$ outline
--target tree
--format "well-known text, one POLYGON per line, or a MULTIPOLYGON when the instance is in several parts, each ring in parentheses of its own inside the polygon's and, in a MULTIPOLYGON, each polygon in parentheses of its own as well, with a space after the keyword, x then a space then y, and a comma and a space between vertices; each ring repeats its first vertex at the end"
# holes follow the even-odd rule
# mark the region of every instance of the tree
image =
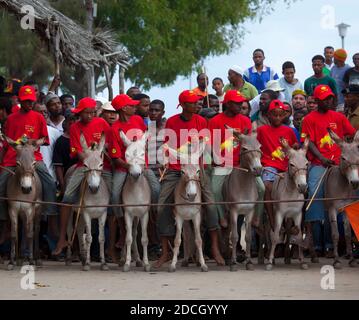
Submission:
MULTIPOLYGON (((260 18, 271 10, 274 3, 279 1, 289 3, 293 0, 224 0, 220 2, 213 0, 183 0, 179 1, 167 0, 98 0, 98 6, 97 17, 94 22, 95 28, 109 28, 117 33, 119 42, 123 44, 129 51, 132 65, 125 73, 126 78, 147 90, 154 85, 166 86, 172 84, 179 75, 188 76, 206 57, 228 53, 241 44, 241 39, 245 31, 241 24, 247 19, 260 18)), ((41 42, 28 32, 21 29, 9 18, 0 20, 0 53, 2 57, 0 64, 0 69, 5 67, 8 75, 19 74, 19 77, 30 76, 39 82, 49 78, 53 73, 52 57, 41 44, 41 42), (37 61, 41 72, 31 66, 31 61, 37 61), (10 33, 2 32, 4 27, 14 31, 10 33)), ((85 95, 87 90, 84 70, 80 68, 72 69, 62 66, 63 90, 73 93, 79 98, 85 95)), ((55 8, 84 26, 86 14, 83 0, 53 0, 49 3, 55 8)), ((102 70, 96 67, 95 71, 97 90, 104 89, 102 70)), ((112 77, 115 71, 115 65, 110 69, 112 77)))

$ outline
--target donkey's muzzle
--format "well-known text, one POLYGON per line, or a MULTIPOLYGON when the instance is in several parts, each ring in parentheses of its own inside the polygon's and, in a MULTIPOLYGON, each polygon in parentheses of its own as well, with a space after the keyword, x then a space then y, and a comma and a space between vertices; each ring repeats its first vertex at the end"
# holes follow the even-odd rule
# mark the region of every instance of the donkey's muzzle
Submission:
POLYGON ((261 176, 263 168, 264 167, 254 167, 253 169, 255 176, 261 176))
POLYGON ((187 199, 191 202, 193 202, 195 200, 196 196, 196 194, 187 194, 187 199))
POLYGON ((32 191, 32 187, 30 186, 28 187, 21 187, 22 191, 24 194, 28 194, 32 191))
POLYGON ((299 192, 299 193, 304 194, 307 192, 307 185, 305 184, 299 184, 297 187, 297 188, 299 192))
POLYGON ((98 189, 99 191, 99 186, 93 187, 95 186, 89 186, 89 188, 90 192, 94 194, 97 193, 98 189))

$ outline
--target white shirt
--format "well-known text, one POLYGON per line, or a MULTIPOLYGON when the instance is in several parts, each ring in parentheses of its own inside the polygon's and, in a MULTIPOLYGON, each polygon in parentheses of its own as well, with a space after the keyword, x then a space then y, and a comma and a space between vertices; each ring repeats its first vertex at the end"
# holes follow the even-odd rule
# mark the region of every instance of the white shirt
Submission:
POLYGON ((53 123, 50 119, 49 117, 47 122, 48 126, 49 126, 56 129, 61 132, 62 135, 63 133, 63 129, 62 125, 64 120, 66 119, 64 117, 63 120, 58 123, 57 125, 53 123))
POLYGON ((286 90, 283 92, 285 96, 285 101, 291 103, 292 99, 292 93, 296 90, 300 89, 303 90, 303 86, 301 82, 298 79, 297 83, 293 84, 287 82, 284 77, 283 77, 279 79, 279 83, 281 87, 282 88, 286 90))
POLYGON ((56 176, 54 168, 52 162, 54 146, 56 141, 62 134, 60 131, 48 125, 47 126, 48 133, 50 144, 47 146, 42 146, 40 147, 40 151, 43 157, 43 160, 49 172, 56 182, 56 176))
MULTIPOLYGON (((250 101, 251 108, 250 117, 256 113, 259 109, 259 105, 261 93, 251 100, 250 101)), ((281 101, 285 101, 285 97, 284 92, 279 92, 278 100, 279 99, 281 101)))

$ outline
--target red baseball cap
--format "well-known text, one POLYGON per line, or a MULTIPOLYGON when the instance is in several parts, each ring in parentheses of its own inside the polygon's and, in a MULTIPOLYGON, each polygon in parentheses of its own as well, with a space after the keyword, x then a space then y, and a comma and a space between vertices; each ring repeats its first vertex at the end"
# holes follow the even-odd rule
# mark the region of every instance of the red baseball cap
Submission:
POLYGON ((182 91, 179 96, 179 105, 178 103, 177 108, 183 103, 195 103, 199 101, 199 100, 204 98, 198 95, 192 90, 184 90, 186 91, 182 91))
POLYGON ((319 100, 324 100, 328 97, 331 96, 335 97, 335 95, 332 90, 328 85, 319 85, 315 87, 313 94, 314 98, 315 98, 319 100))
POLYGON ((289 109, 287 105, 286 105, 281 101, 277 99, 271 101, 268 109, 268 112, 275 109, 281 109, 285 111, 289 111, 289 109))
POLYGON ((77 106, 76 107, 76 108, 70 110, 74 113, 77 114, 84 110, 88 108, 95 109, 97 104, 95 100, 89 97, 84 97, 86 98, 83 98, 79 101, 77 106))
POLYGON ((36 92, 35 93, 35 88, 31 86, 22 86, 19 91, 18 95, 19 101, 24 101, 29 100, 34 102, 37 101, 36 92))
POLYGON ((121 95, 117 95, 111 102, 112 106, 117 110, 119 110, 126 106, 134 106, 139 104, 141 102, 137 100, 134 100, 129 96, 125 94, 119 94, 121 95))
POLYGON ((243 96, 240 92, 241 91, 233 90, 228 90, 225 95, 224 98, 223 103, 227 103, 227 102, 231 101, 239 103, 242 102, 247 101, 246 97, 243 96))

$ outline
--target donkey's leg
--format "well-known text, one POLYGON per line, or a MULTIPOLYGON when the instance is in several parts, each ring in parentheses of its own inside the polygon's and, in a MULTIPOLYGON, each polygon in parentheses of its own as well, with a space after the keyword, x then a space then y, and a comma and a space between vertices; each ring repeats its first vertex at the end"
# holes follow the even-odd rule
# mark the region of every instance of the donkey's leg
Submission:
POLYGON ((40 257, 39 244, 40 229, 41 217, 41 211, 40 213, 41 206, 39 206, 35 208, 34 227, 35 228, 34 233, 35 242, 33 243, 35 244, 34 251, 35 260, 36 266, 42 266, 42 262, 40 257))
POLYGON ((176 234, 174 244, 175 245, 173 253, 173 257, 172 262, 169 267, 169 272, 173 272, 176 271, 176 266, 179 250, 179 249, 181 242, 181 237, 183 222, 183 218, 178 215, 177 214, 175 219, 176 221, 176 234))
POLYGON ((11 248, 10 261, 7 267, 9 271, 10 270, 13 270, 14 267, 16 262, 16 256, 18 249, 18 216, 16 210, 11 206, 9 206, 9 214, 11 221, 11 248))
POLYGON ((133 240, 132 233, 133 221, 134 219, 132 215, 126 212, 125 213, 126 233, 126 261, 123 267, 123 271, 127 273, 130 269, 131 257, 131 247, 133 240))
POLYGON ((148 272, 150 271, 150 265, 148 259, 148 238, 147 229, 149 218, 149 213, 148 211, 140 218, 141 222, 141 226, 142 234, 141 240, 143 251, 143 257, 144 269, 147 273, 148 272))
POLYGON ((246 232, 245 236, 246 246, 246 269, 249 270, 254 270, 253 264, 251 260, 251 252, 252 232, 252 221, 255 209, 253 208, 251 212, 245 216, 245 224, 246 232))
POLYGON ((83 266, 85 266, 86 260, 87 251, 86 247, 85 238, 84 240, 85 232, 85 224, 82 214, 79 219, 79 222, 76 230, 79 243, 80 255, 81 262, 83 266))
POLYGON ((139 254, 137 238, 138 234, 139 217, 135 217, 133 218, 132 233, 132 237, 133 239, 131 247, 133 254, 134 260, 136 264, 136 267, 143 267, 143 264, 139 254))
MULTIPOLYGON (((230 212, 231 225, 232 235, 231 233, 232 247, 232 255, 230 265, 230 271, 236 271, 237 269, 237 260, 236 262, 237 254, 237 244, 239 236, 238 235, 237 223, 238 215, 237 211, 233 207, 230 212)), ((248 248, 245 249, 248 250, 248 248)))
POLYGON ((83 218, 85 223, 86 233, 86 259, 85 264, 83 268, 84 271, 89 271, 90 269, 90 252, 92 240, 91 227, 91 218, 85 211, 81 214, 83 214, 83 218))
POLYGON ((35 210, 33 205, 27 210, 26 215, 26 234, 27 244, 29 252, 29 265, 33 265, 34 264, 33 255, 33 250, 34 230, 34 214, 35 210))
POLYGON ((277 210, 275 215, 274 224, 274 231, 270 230, 270 234, 271 242, 270 252, 268 264, 266 264, 266 270, 272 270, 273 264, 274 254, 277 243, 278 245, 280 234, 280 229, 282 225, 284 219, 284 215, 278 210, 277 210))
MULTIPOLYGON (((297 234, 298 239, 302 240, 303 237, 302 232, 301 226, 302 220, 302 212, 298 212, 298 213, 294 219, 294 223, 296 227, 297 227, 299 231, 298 236, 297 234)), ((301 268, 301 269, 305 270, 308 269, 308 264, 304 262, 304 260, 303 247, 300 245, 298 245, 298 251, 299 261, 301 268)))
POLYGON ((330 224, 331 228, 332 239, 334 248, 333 252, 334 254, 334 262, 333 264, 334 268, 339 269, 341 268, 341 264, 339 260, 338 251, 338 247, 339 235, 337 223, 337 212, 334 206, 335 205, 331 205, 328 211, 330 224))
POLYGON ((345 235, 346 249, 346 253, 349 258, 349 266, 353 267, 356 266, 356 262, 354 258, 353 257, 352 238, 351 233, 351 227, 345 211, 343 214, 344 233, 345 235))
POLYGON ((201 228, 201 213, 199 212, 194 218, 193 220, 195 236, 195 241, 197 248, 199 260, 200 266, 201 264, 201 269, 203 272, 207 272, 208 271, 208 267, 207 266, 205 263, 203 253, 202 240, 200 228, 201 228))
MULTIPOLYGON (((73 212, 72 209, 69 218, 68 224, 66 229, 67 237, 69 241, 68 242, 66 253, 66 257, 65 264, 68 266, 70 266, 72 262, 72 252, 70 242, 71 236, 72 238, 72 233, 74 232, 73 227, 73 212)), ((79 238, 80 245, 83 244, 79 238)), ((81 250, 81 245, 80 247, 80 252, 81 250)))
POLYGON ((107 211, 105 210, 101 217, 98 219, 99 237, 98 239, 100 248, 101 268, 101 270, 105 271, 109 270, 109 269, 106 263, 105 258, 104 248, 105 238, 104 232, 107 215, 107 211))

